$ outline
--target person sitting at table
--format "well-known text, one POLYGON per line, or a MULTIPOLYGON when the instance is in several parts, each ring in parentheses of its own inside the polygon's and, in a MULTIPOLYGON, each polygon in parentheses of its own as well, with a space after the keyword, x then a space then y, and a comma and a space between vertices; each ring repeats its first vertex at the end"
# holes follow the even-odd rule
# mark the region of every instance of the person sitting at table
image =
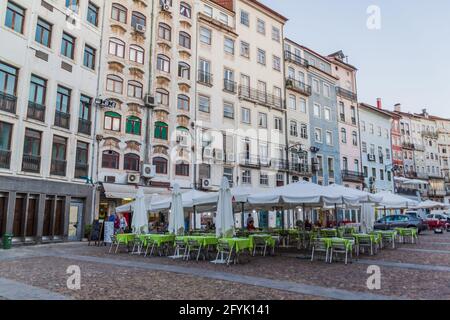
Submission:
POLYGON ((248 215, 247 224, 247 230, 250 231, 255 231, 256 229, 254 225, 254 219, 251 214, 248 215))
POLYGON ((311 222, 307 219, 305 222, 304 226, 305 228, 305 230, 310 231, 311 231, 312 227, 312 226, 311 222))

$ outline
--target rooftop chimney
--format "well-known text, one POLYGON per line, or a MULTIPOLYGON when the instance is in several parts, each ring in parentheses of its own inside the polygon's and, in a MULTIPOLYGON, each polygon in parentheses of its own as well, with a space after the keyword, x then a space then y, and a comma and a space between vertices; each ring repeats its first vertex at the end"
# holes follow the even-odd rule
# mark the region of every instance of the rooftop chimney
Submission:
POLYGON ((394 105, 394 111, 397 112, 401 112, 401 105, 402 104, 398 103, 394 105))
POLYGON ((422 110, 422 115, 426 118, 428 118, 429 115, 426 108, 425 108, 423 109, 422 110))
POLYGON ((382 107, 382 99, 381 98, 377 98, 377 109, 380 109, 381 111, 382 107))

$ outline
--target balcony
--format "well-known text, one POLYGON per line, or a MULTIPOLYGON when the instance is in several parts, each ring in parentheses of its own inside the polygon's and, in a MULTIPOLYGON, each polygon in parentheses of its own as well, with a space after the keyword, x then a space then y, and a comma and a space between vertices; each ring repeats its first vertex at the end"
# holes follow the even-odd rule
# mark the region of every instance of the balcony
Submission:
POLYGON ((38 155, 25 154, 23 155, 22 164, 22 171, 27 172, 35 173, 39 173, 40 169, 41 157, 38 155))
POLYGON ((353 182, 363 183, 365 178, 363 173, 361 172, 346 170, 342 170, 342 178, 344 181, 353 182))
POLYGON ((290 78, 286 79, 286 88, 297 92, 304 95, 309 96, 313 93, 312 92, 311 86, 308 85, 302 82, 292 79, 288 79, 290 78))
POLYGON ((59 176, 65 176, 66 174, 66 163, 68 163, 64 160, 62 160, 52 159, 51 162, 50 174, 52 175, 59 176))
POLYGON ((0 150, 0 168, 4 169, 8 169, 10 168, 11 152, 12 151, 4 150, 0 150))
POLYGON ((414 145, 414 150, 418 151, 423 152, 425 151, 425 147, 423 145, 415 144, 414 145))
POLYGON ((424 137, 434 139, 438 139, 438 133, 434 131, 426 130, 424 131, 422 131, 422 137, 424 137))
POLYGON ((69 129, 70 127, 70 114, 59 111, 55 111, 55 120, 54 125, 59 127, 69 129))
POLYGON ((46 107, 43 105, 35 103, 36 102, 29 101, 28 104, 27 117, 33 119, 43 122, 45 122, 45 113, 46 107))
POLYGON ((283 110, 285 109, 284 102, 282 98, 274 95, 268 94, 266 92, 257 90, 246 86, 240 85, 239 88, 239 98, 259 104, 267 107, 272 108, 283 110))
POLYGON ((0 92, 0 110, 11 113, 16 114, 17 97, 13 95, 8 94, 3 92, 0 92))
POLYGON ((283 159, 273 159, 272 162, 273 167, 278 170, 284 171, 288 171, 289 169, 288 161, 283 159))
POLYGON ((238 93, 237 92, 237 83, 233 81, 226 79, 224 79, 224 91, 234 94, 238 93))
POLYGON ((213 75, 207 72, 200 70, 198 72, 198 82, 205 85, 210 86, 214 85, 213 84, 213 75))
POLYGON ((404 195, 413 196, 417 196, 418 190, 411 189, 407 188, 397 188, 396 191, 396 193, 404 195))
POLYGON ((415 145, 412 143, 408 143, 405 142, 402 144, 402 148, 405 149, 411 150, 415 150, 415 145))
POLYGON ((357 101, 357 95, 351 91, 349 90, 344 89, 340 87, 336 87, 336 94, 341 97, 349 100, 356 101, 357 101))
POLYGON ((285 53, 285 60, 289 62, 291 62, 303 67, 307 68, 309 65, 308 61, 305 59, 291 52, 286 50, 285 53))
POLYGON ((75 178, 79 178, 88 177, 88 171, 89 167, 87 163, 76 163, 75 166, 75 178))
POLYGON ((446 190, 428 190, 428 196, 431 197, 442 197, 446 196, 447 192, 446 190))
POLYGON ((257 169, 261 168, 261 164, 259 156, 254 156, 247 153, 242 153, 240 156, 239 163, 241 166, 246 167, 253 168, 257 168, 257 169))
POLYGON ((82 119, 80 118, 78 122, 78 132, 81 133, 88 135, 91 135, 91 121, 89 120, 82 119))
POLYGON ((310 176, 312 175, 312 171, 310 166, 306 164, 292 163, 291 163, 289 167, 290 168, 290 172, 293 173, 299 174, 305 176, 310 176))
POLYGON ((413 171, 407 171, 409 172, 405 172, 405 177, 410 179, 414 179, 418 177, 418 176, 417 172, 413 171))

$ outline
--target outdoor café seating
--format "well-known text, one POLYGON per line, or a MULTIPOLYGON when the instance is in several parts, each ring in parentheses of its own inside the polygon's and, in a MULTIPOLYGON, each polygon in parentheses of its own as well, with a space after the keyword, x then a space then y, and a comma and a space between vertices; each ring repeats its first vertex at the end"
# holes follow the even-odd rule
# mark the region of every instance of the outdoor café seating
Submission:
POLYGON ((312 242, 312 246, 311 261, 314 261, 314 257, 316 253, 320 252, 325 254, 325 260, 326 264, 328 262, 329 254, 330 249, 327 241, 323 238, 314 238, 312 242))

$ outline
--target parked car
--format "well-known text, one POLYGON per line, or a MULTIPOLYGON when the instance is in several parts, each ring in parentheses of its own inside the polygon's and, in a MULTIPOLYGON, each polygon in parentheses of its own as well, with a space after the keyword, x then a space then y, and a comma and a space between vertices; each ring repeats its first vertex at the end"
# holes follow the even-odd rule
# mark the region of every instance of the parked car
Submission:
POLYGON ((426 219, 426 223, 428 224, 429 229, 433 230, 436 229, 445 229, 450 232, 450 217, 444 214, 440 213, 433 213, 428 215, 426 219))
POLYGON ((378 220, 374 225, 374 229, 379 230, 390 230, 396 228, 417 228, 419 233, 423 231, 428 229, 427 223, 423 220, 419 218, 414 217, 410 215, 392 215, 390 216, 384 217, 378 220))
POLYGON ((404 214, 410 216, 414 217, 415 218, 424 220, 426 219, 426 215, 425 213, 414 210, 409 210, 404 213, 404 214))

